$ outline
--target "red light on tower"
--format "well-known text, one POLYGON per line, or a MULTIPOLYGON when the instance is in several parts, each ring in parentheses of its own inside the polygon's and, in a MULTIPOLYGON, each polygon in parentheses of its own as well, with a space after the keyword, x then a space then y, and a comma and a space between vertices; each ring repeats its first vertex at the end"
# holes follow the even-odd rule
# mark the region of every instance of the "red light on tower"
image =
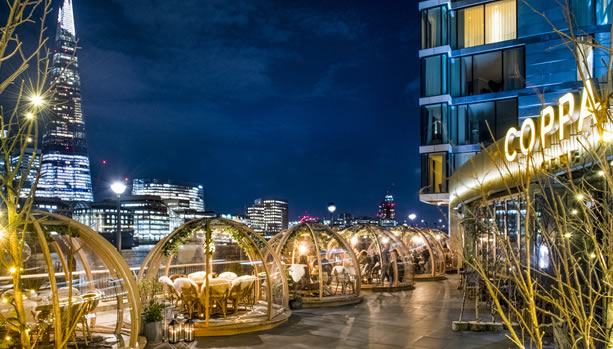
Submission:
POLYGON ((102 164, 105 165, 107 164, 107 161, 106 160, 102 160, 102 164))
POLYGON ((127 182, 129 180, 128 177, 126 177, 123 179, 127 182))

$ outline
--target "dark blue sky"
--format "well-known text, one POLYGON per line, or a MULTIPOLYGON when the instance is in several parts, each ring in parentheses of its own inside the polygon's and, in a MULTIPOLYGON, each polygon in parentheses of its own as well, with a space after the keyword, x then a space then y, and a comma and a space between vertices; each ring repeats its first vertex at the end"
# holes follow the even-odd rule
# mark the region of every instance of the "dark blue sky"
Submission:
POLYGON ((134 1, 118 0, 96 1, 74 0, 76 29, 82 49, 79 53, 83 99, 94 179, 99 199, 110 178, 157 177, 192 181, 205 185, 208 210, 240 214, 252 200, 262 196, 286 197, 290 203, 290 220, 307 210, 313 215, 324 215, 328 201, 335 201, 339 211, 374 216, 379 202, 392 185, 400 220, 411 211, 433 218, 439 216, 437 209, 418 203, 420 181, 419 162, 418 57, 419 27, 417 5, 414 1, 341 1, 144 0, 134 1))

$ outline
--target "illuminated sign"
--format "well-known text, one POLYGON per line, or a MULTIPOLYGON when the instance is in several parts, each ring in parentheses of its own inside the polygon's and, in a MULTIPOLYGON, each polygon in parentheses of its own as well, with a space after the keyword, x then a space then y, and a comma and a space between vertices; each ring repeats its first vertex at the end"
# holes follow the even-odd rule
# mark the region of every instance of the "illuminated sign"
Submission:
POLYGON ((552 139, 556 138, 561 141, 570 137, 572 126, 579 133, 589 129, 598 122, 597 117, 592 111, 600 109, 600 105, 595 99, 593 93, 592 84, 588 83, 581 94, 580 101, 578 108, 576 101, 578 97, 578 93, 567 93, 559 99, 557 109, 552 106, 545 107, 541 112, 540 117, 537 122, 534 118, 526 118, 518 131, 515 127, 509 128, 505 136, 504 147, 505 157, 507 161, 511 162, 517 160, 520 153, 528 157, 534 150, 541 150, 550 147, 552 139), (589 106, 594 105, 594 110, 589 106))

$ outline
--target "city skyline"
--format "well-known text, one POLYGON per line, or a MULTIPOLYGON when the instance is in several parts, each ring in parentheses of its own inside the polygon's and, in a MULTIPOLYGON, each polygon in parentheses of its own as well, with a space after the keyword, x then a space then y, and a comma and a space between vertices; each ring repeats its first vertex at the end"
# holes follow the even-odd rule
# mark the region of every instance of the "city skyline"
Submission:
POLYGON ((405 16, 418 18, 409 4, 394 3, 390 8, 372 10, 363 3, 352 7, 339 4, 323 8, 315 3, 305 7, 298 2, 279 12, 272 3, 245 3, 241 6, 228 2, 170 6, 162 4, 88 3, 76 1, 74 5, 76 26, 79 30, 80 64, 87 129, 98 131, 88 133, 95 195, 97 199, 107 196, 109 183, 115 179, 149 177, 183 180, 204 184, 208 208, 220 212, 240 213, 251 200, 262 196, 287 198, 295 213, 306 212, 324 217, 327 202, 334 201, 342 212, 351 212, 357 216, 375 216, 381 196, 394 184, 398 218, 401 222, 412 211, 434 222, 440 215, 439 210, 419 203, 419 160, 411 155, 418 145, 417 128, 409 126, 418 123, 418 110, 414 96, 418 88, 418 70, 415 64, 409 64, 419 40, 418 34, 407 29, 405 16), (186 16, 186 23, 195 23, 200 33, 197 40, 179 41, 177 36, 193 28, 172 20, 175 16, 186 16), (219 81, 220 73, 195 65, 198 56, 222 71, 229 81, 219 81), (134 17, 135 11, 147 11, 164 30, 134 17), (257 8, 276 20, 265 25, 253 13, 257 8), (160 56, 156 49, 163 43, 168 46, 168 56, 160 56), (191 73, 173 63, 187 60, 191 73), (319 43, 309 48, 296 44, 301 41, 319 43), (355 58, 356 47, 365 49, 363 57, 355 58), (112 23, 98 19, 112 17, 112 23), (377 54, 379 50, 390 51, 385 55, 377 54), (257 36, 249 33, 257 28, 257 36))

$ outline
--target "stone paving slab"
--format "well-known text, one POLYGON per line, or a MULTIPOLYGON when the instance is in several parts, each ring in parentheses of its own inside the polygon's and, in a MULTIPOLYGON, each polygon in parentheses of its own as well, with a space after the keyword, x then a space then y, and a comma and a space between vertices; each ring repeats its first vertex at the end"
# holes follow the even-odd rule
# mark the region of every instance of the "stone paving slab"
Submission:
MULTIPOLYGON (((397 349, 461 349, 499 349, 514 348, 513 344, 505 337, 505 333, 487 333, 455 332, 451 330, 451 321, 458 320, 461 303, 461 295, 457 288, 458 280, 456 276, 450 276, 448 280, 424 283, 418 283, 415 290, 395 293, 365 293, 362 304, 325 309, 305 309, 293 312, 292 316, 287 323, 269 331, 225 337, 198 338, 193 344, 182 343, 173 346, 166 344, 147 347, 156 349, 177 348, 183 349, 200 348, 288 348, 305 349, 326 348, 343 349, 348 348, 397 349)), ((470 319, 471 310, 465 312, 467 321, 470 319)))

